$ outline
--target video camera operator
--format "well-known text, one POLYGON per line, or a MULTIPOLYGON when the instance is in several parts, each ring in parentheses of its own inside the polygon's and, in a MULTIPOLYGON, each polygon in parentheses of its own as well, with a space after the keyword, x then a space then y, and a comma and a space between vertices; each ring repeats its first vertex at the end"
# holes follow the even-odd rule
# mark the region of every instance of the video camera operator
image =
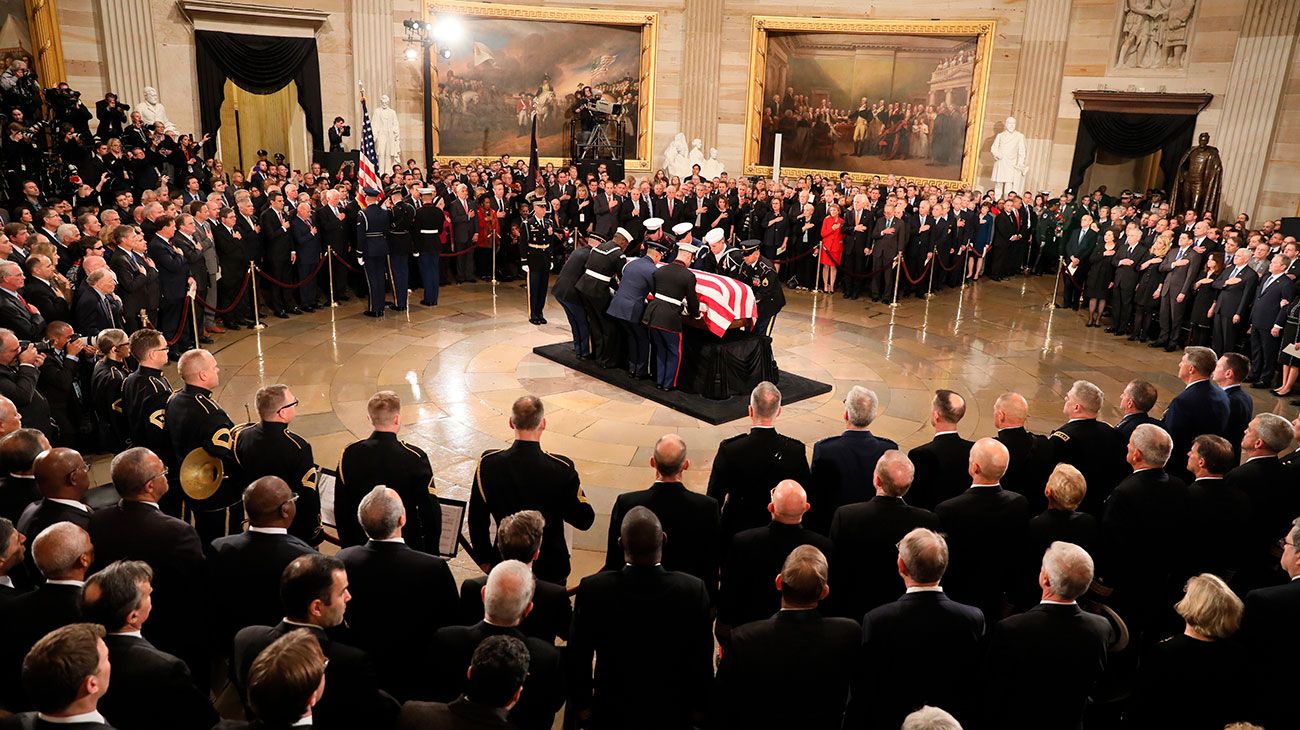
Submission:
POLYGON ((90 112, 81 101, 81 92, 71 88, 67 82, 60 82, 54 87, 45 89, 45 99, 51 112, 51 121, 57 126, 68 125, 83 140, 83 144, 88 144, 92 136, 89 128, 90 112))
POLYGON ((22 112, 24 120, 40 120, 41 90, 34 73, 29 69, 26 61, 22 59, 14 59, 0 77, 0 102, 6 115, 16 108, 22 112))
POLYGON ((103 99, 96 102, 96 116, 98 120, 97 135, 102 141, 115 137, 120 137, 128 121, 127 113, 130 109, 129 105, 119 102, 117 95, 112 92, 108 92, 103 99))

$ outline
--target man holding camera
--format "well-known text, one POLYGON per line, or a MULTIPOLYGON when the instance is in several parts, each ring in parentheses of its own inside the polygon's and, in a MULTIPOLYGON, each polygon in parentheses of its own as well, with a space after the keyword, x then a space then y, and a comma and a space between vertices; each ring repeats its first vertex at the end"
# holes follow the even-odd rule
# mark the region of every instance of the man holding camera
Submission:
POLYGON ((49 403, 43 394, 38 390, 39 368, 43 365, 46 355, 38 351, 31 342, 20 342, 13 331, 0 328, 0 394, 12 401, 20 414, 24 427, 36 428, 52 440, 55 433, 52 423, 49 403))
POLYGON ((96 117, 98 121, 97 133, 99 138, 103 140, 122 136, 123 128, 127 123, 127 113, 130 109, 129 105, 119 103, 116 93, 108 92, 103 99, 96 102, 96 117))

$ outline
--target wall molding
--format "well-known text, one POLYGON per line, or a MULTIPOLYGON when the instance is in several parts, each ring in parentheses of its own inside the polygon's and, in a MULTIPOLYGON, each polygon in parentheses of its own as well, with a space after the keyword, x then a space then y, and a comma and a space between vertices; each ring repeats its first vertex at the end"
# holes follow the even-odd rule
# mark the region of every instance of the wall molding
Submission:
POLYGON ((177 0, 177 6, 195 31, 211 31, 260 35, 281 35, 293 37, 314 37, 331 15, 327 12, 301 8, 281 7, 215 0, 177 0))

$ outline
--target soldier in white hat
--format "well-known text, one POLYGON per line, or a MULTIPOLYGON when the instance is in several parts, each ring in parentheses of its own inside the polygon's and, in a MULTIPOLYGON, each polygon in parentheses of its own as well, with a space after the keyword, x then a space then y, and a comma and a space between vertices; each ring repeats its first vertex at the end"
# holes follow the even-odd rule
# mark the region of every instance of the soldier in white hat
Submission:
POLYGON ((649 334, 642 321, 646 303, 646 295, 650 292, 653 275, 658 264, 667 253, 668 242, 659 240, 646 240, 646 254, 633 258, 625 264, 619 277, 619 284, 606 313, 614 319, 623 334, 627 358, 626 368, 633 378, 649 378, 650 342, 649 334))
POLYGON ((673 226, 672 231, 678 244, 685 243, 689 244, 693 246, 698 246, 698 242, 694 239, 692 223, 687 222, 683 222, 673 226))
POLYGON ((738 250, 728 245, 725 234, 721 228, 713 228, 705 234, 704 239, 706 246, 697 252, 692 268, 698 271, 729 276, 736 279, 739 275, 739 270, 742 263, 738 250))

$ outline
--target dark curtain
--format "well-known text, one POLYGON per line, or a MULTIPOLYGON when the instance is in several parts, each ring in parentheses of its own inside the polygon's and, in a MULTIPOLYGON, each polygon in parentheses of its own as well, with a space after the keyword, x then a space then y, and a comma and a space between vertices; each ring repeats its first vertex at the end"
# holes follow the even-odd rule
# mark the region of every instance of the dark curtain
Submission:
POLYGON ((291 80, 297 84, 298 101, 305 113, 307 130, 311 137, 314 150, 324 150, 319 61, 316 40, 312 38, 291 38, 206 31, 195 31, 196 59, 202 131, 215 137, 220 124, 220 110, 224 100, 224 84, 228 78, 241 88, 256 94, 270 94, 286 86, 291 80))
POLYGON ((1087 169, 1095 160, 1098 150, 1102 149, 1124 157, 1142 157, 1162 150, 1161 166, 1166 188, 1171 188, 1180 157, 1191 147, 1197 115, 1155 114, 1140 114, 1092 111, 1084 110, 1081 114, 1069 183, 1070 187, 1077 190, 1082 183, 1087 169))

